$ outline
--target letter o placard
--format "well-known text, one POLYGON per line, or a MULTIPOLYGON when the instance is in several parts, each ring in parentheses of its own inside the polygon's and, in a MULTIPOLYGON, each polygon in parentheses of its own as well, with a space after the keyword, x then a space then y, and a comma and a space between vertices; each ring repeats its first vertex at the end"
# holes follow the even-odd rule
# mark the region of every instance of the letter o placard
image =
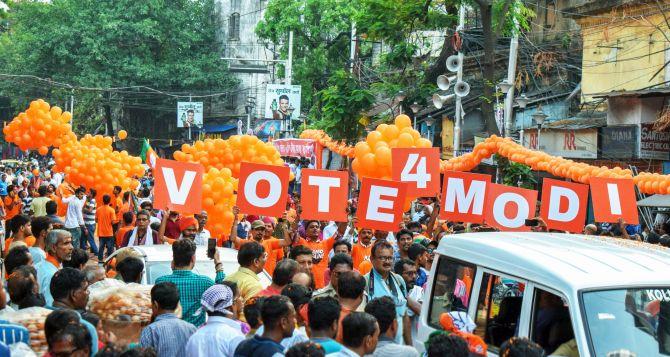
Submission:
POLYGON ((240 176, 238 186, 237 205, 242 213, 275 217, 281 217, 286 208, 288 193, 288 186, 290 178, 290 171, 288 167, 242 162, 240 168, 240 176))

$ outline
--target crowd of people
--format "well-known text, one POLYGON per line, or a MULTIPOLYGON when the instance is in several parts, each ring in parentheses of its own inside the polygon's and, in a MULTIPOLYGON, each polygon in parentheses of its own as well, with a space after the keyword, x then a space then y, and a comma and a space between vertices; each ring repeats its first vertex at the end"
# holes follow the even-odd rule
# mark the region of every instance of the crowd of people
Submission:
MULTIPOLYGON (((48 343, 47 356, 276 356, 420 356, 416 346, 422 346, 426 356, 485 356, 486 346, 473 325, 434 332, 427 341, 418 341, 416 327, 439 241, 447 235, 469 231, 482 231, 491 227, 438 220, 439 198, 420 198, 412 211, 405 214, 397 232, 385 232, 358 226, 355 218, 358 202, 355 191, 348 203, 349 222, 336 223, 301 219, 299 186, 293 187, 283 217, 261 217, 243 214, 233 207, 234 221, 229 235, 213 237, 206 228, 208 216, 206 211, 191 216, 153 208, 153 183, 150 170, 135 191, 124 191, 116 186, 111 194, 98 195, 94 190, 71 186, 60 173, 46 169, 29 168, 19 173, 7 169, 1 174, 0 193, 6 232, 3 250, 6 285, 0 292, 0 307, 4 312, 42 306, 53 310, 44 323, 44 334, 48 343), (121 345, 113 334, 103 329, 100 317, 89 311, 89 286, 106 279, 116 279, 128 284, 141 283, 145 265, 132 246, 171 244, 172 273, 159 277, 151 289, 152 318, 135 344, 121 345), (237 249, 238 271, 225 271, 218 249, 212 257, 216 276, 206 276, 194 272, 197 249, 204 249, 211 237, 217 239, 217 246, 237 249), (265 272, 271 277, 270 285, 264 286, 259 275, 265 272)), ((528 339, 514 338, 501 345, 500 356, 545 356, 541 347, 528 339)), ((8 339, 0 333, 0 357, 8 346, 21 341, 8 339)), ((0 321, 0 329, 22 328, 7 321, 0 321)), ((604 227, 588 227, 586 233, 599 234, 604 227)), ((620 222, 618 231, 628 232, 628 226, 620 222)), ((545 230, 540 219, 535 230, 545 230)))

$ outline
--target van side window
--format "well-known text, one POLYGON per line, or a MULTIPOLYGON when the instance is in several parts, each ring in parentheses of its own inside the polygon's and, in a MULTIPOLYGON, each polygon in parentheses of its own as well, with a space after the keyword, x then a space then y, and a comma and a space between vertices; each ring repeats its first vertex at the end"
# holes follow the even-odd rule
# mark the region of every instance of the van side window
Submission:
POLYGON ((477 328, 474 333, 483 338, 488 345, 490 351, 496 352, 503 342, 518 334, 518 325, 521 312, 523 292, 525 288, 525 284, 509 278, 497 276, 489 273, 484 273, 477 303, 476 324, 477 328))
POLYGON ((447 258, 443 256, 439 258, 435 276, 433 282, 432 294, 429 311, 429 325, 437 329, 442 329, 439 322, 441 313, 450 313, 457 327, 474 328, 472 320, 468 318, 467 313, 471 295, 473 282, 476 270, 474 265, 447 258))
POLYGON ((579 356, 572 326, 568 307, 561 297, 549 292, 536 288, 533 297, 533 304, 532 321, 529 329, 532 340, 538 343, 548 354, 562 356, 579 356))

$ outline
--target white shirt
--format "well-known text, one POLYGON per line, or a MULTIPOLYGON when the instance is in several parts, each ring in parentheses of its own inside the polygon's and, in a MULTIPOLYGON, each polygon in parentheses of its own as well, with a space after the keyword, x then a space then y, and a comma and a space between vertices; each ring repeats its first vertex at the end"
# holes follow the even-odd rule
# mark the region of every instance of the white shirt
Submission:
POLYGON ((210 232, 206 229, 205 228, 200 232, 196 233, 194 241, 196 245, 207 245, 208 243, 208 239, 212 237, 211 236, 210 232))
POLYGON ((50 183, 57 187, 61 184, 63 180, 63 176, 59 173, 58 172, 54 172, 50 183))
POLYGON ((84 196, 81 200, 76 197, 76 195, 72 195, 62 199, 62 203, 67 203, 68 205, 65 222, 65 228, 76 228, 84 225, 83 211, 83 207, 85 203, 86 197, 84 196))
POLYGON ((228 318, 217 316, 210 316, 205 324, 196 331, 189 339, 186 345, 185 352, 185 356, 233 356, 237 347, 245 338, 240 329, 233 328, 228 322, 228 318))

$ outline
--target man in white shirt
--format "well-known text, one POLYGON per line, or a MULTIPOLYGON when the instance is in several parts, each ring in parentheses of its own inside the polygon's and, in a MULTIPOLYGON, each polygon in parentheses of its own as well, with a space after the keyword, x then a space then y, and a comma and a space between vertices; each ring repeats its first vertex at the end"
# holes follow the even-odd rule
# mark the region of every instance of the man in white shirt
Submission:
POLYGON ((53 172, 52 177, 50 183, 54 185, 55 187, 59 187, 63 180, 63 177, 61 173, 55 171, 51 171, 53 172))
POLYGON ((194 241, 196 245, 208 245, 208 240, 211 236, 210 232, 205 228, 204 228, 208 220, 208 216, 207 212, 203 210, 200 214, 196 214, 195 217, 198 222, 198 232, 196 233, 194 241))
POLYGON ((72 244, 74 248, 81 248, 80 242, 82 234, 88 234, 83 216, 83 209, 85 202, 85 188, 80 187, 75 190, 75 194, 71 196, 63 198, 62 202, 68 205, 64 226, 66 230, 72 234, 72 244))
POLYGON ((233 356, 236 349, 240 342, 244 341, 245 337, 242 331, 240 323, 233 319, 238 316, 241 305, 240 295, 230 288, 228 281, 221 284, 217 284, 212 286, 203 293, 201 301, 202 309, 207 312, 208 318, 206 324, 197 330, 189 339, 186 345, 185 354, 187 357, 196 356, 233 356))

